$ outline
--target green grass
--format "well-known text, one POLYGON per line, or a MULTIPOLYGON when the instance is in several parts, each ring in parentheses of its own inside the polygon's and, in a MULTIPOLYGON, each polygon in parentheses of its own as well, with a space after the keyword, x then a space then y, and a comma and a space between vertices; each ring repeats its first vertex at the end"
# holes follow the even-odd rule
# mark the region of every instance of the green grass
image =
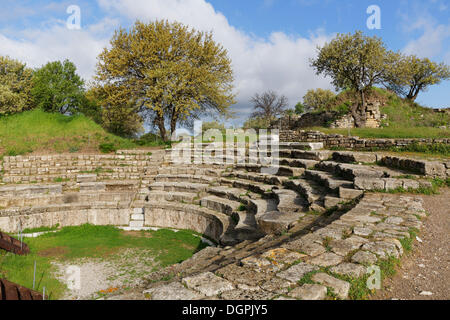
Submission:
POLYGON ((98 152, 100 144, 111 144, 118 149, 131 149, 136 147, 136 144, 130 140, 116 136, 106 132, 102 127, 90 119, 82 115, 72 116, 66 116, 59 114, 45 112, 39 109, 33 110, 9 116, 0 117, 0 156, 4 155, 11 156, 21 155, 37 151, 51 153, 78 152, 83 152, 87 151, 98 152))
MULTIPOLYGON (((394 127, 370 128, 356 128, 350 129, 350 135, 362 138, 385 139, 420 138, 450 138, 450 129, 442 129, 431 127, 414 127, 392 126, 394 127)), ((346 136, 348 136, 349 129, 336 129, 317 127, 311 129, 323 132, 327 134, 340 134, 346 136)))
MULTIPOLYGON (((376 100, 386 103, 380 109, 381 113, 387 115, 387 120, 382 120, 382 128, 355 128, 350 131, 350 135, 365 138, 384 138, 388 139, 403 138, 450 138, 450 129, 440 129, 439 126, 447 126, 450 122, 450 117, 448 114, 436 113, 431 108, 427 108, 399 97, 393 93, 387 90, 379 88, 375 88, 367 95, 370 100, 376 100)), ((350 105, 359 101, 359 96, 352 91, 348 90, 340 93, 335 99, 331 108, 334 109, 338 108, 344 104, 350 105)), ((330 134, 339 134, 347 136, 349 132, 349 129, 333 129, 329 128, 315 127, 314 129, 330 134)))
POLYGON ((34 260, 37 265, 37 289, 41 291, 45 285, 46 291, 56 299, 62 296, 65 289, 65 285, 53 277, 52 272, 56 270, 50 261, 71 261, 81 258, 95 258, 106 259, 118 253, 121 249, 130 248, 151 251, 154 256, 159 268, 178 263, 187 259, 206 246, 194 232, 188 231, 175 232, 170 230, 144 231, 131 235, 114 227, 104 226, 83 225, 79 227, 66 227, 55 233, 49 233, 36 238, 27 238, 23 241, 29 245, 31 252, 28 256, 19 256, 0 250, 0 276, 26 287, 32 288, 34 260))

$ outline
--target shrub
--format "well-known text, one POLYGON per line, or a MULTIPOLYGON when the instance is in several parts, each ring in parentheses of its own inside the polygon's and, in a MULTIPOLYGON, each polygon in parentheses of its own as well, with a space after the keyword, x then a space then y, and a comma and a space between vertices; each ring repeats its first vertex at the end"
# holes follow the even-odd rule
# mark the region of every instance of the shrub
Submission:
POLYGON ((99 145, 99 148, 102 153, 111 153, 117 151, 117 149, 114 144, 110 143, 103 143, 99 145))

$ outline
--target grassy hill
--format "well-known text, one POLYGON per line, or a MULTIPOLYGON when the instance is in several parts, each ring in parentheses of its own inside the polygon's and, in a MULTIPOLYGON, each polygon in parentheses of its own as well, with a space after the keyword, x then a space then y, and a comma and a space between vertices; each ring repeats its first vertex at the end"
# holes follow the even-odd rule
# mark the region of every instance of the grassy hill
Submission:
MULTIPOLYGON (((387 120, 382 120, 382 127, 377 129, 365 128, 356 128, 351 130, 351 135, 367 138, 450 138, 450 129, 441 129, 440 126, 448 126, 450 123, 450 114, 438 113, 432 109, 424 107, 416 103, 400 98, 396 94, 384 89, 374 87, 368 96, 368 100, 375 100, 385 103, 380 112, 387 115, 387 120)), ((332 103, 331 109, 338 110, 344 109, 346 105, 349 105, 359 100, 358 96, 352 91, 344 91, 337 96, 332 103)), ((337 133, 347 135, 349 131, 346 129, 314 128, 327 133, 337 133)))
POLYGON ((131 140, 118 137, 107 132, 99 125, 89 118, 82 115, 72 116, 66 116, 54 113, 48 113, 38 109, 4 117, 0 117, 0 157, 5 155, 10 156, 21 155, 31 153, 63 153, 86 152, 99 152, 101 145, 112 146, 118 149, 124 149, 135 148, 136 144, 131 140))

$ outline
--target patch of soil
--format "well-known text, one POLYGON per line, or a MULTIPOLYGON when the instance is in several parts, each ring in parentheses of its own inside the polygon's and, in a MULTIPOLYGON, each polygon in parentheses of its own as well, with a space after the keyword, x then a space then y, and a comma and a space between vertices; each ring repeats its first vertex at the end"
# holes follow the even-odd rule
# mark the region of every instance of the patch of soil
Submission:
POLYGON ((56 247, 52 248, 49 248, 38 252, 38 255, 42 257, 60 257, 64 255, 68 252, 68 248, 66 247, 56 247))
POLYGON ((153 237, 151 233, 150 232, 132 231, 122 231, 122 235, 127 236, 141 238, 151 238, 153 237))
POLYGON ((422 300, 450 300, 450 248, 449 244, 450 240, 450 189, 446 188, 441 190, 441 194, 432 196, 421 196, 424 201, 424 208, 430 216, 423 220, 423 226, 419 237, 422 242, 416 240, 413 245, 413 252, 401 258, 401 266, 397 269, 397 274, 393 277, 384 281, 384 289, 377 292, 372 298, 375 300, 387 299, 422 300))
POLYGON ((158 266, 151 251, 139 249, 124 249, 116 254, 103 259, 86 258, 68 262, 52 262, 58 269, 55 276, 70 288, 62 299, 67 300, 76 300, 97 299, 103 296, 127 292, 132 288, 142 285, 144 277, 150 273, 158 266), (80 280, 74 283, 74 279, 80 280))

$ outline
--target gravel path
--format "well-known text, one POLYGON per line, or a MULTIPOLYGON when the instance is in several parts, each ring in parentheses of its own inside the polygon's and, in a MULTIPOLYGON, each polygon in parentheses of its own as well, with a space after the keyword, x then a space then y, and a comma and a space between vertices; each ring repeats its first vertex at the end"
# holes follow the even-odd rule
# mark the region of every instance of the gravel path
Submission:
POLYGON ((153 258, 154 254, 150 251, 133 249, 126 249, 119 253, 104 259, 83 259, 66 263, 53 263, 59 268, 56 277, 65 283, 70 288, 66 292, 62 300, 80 300, 97 299, 106 295, 128 290, 127 288, 141 285, 144 277, 150 273, 157 265, 153 258), (79 281, 77 285, 74 281, 76 274, 74 270, 79 274, 79 281))
POLYGON ((396 299, 419 300, 446 300, 450 299, 450 270, 449 266, 450 258, 450 189, 442 189, 440 195, 430 196, 421 196, 424 200, 424 206, 429 215, 424 221, 423 228, 419 237, 422 242, 416 240, 414 244, 412 253, 401 258, 401 266, 398 270, 397 274, 391 279, 386 279, 384 283, 384 289, 379 291, 372 299, 396 299))

